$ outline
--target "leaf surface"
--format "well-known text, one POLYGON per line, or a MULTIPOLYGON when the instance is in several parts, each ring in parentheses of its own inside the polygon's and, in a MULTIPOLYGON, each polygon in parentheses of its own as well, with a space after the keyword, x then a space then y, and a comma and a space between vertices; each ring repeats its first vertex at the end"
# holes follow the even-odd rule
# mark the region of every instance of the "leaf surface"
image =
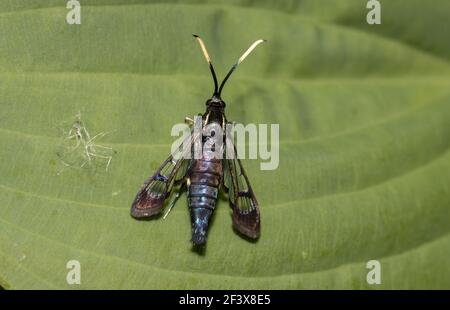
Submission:
POLYGON ((98 0, 82 1, 82 25, 67 25, 65 18, 68 11, 61 1, 6 1, 0 3, 0 285, 7 288, 209 289, 383 288, 388 289, 450 288, 450 186, 450 42, 445 31, 450 8, 448 1, 419 2, 394 0, 382 3, 382 25, 367 25, 365 1, 194 1, 98 0), (254 39, 264 38, 270 41, 256 50, 235 72, 224 91, 228 119, 241 123, 280 124, 280 161, 278 170, 260 171, 260 160, 245 160, 244 165, 261 206, 262 230, 260 241, 251 244, 233 232, 227 198, 220 197, 204 255, 191 251, 189 214, 184 195, 166 220, 136 221, 129 216, 129 206, 141 184, 168 155, 174 138, 169 135, 173 125, 204 110, 204 103, 212 93, 212 81, 192 32, 203 36, 220 78, 254 39), (62 140, 59 124, 72 120, 79 110, 91 133, 109 132, 100 142, 117 150, 108 172, 77 170, 56 175, 57 152, 62 140), (371 286, 366 283, 366 262, 373 259, 382 261, 382 285, 371 286), (66 263, 73 258, 81 262, 82 285, 68 286, 66 263))

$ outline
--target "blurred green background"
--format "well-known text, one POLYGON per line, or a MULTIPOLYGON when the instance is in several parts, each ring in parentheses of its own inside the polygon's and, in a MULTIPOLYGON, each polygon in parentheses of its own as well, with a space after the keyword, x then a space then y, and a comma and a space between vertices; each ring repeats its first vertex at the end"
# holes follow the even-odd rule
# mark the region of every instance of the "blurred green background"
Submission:
POLYGON ((366 24, 366 0, 316 1, 201 1, 81 0, 81 25, 67 25, 65 0, 2 0, 0 6, 0 285, 7 289, 115 289, 299 289, 306 288, 369 289, 450 289, 450 152, 450 45, 448 29, 450 1, 381 0, 381 25, 366 24), (219 199, 204 256, 191 251, 189 215, 184 194, 168 218, 146 222, 134 221, 129 215, 130 204, 143 180, 167 157, 173 139, 169 133, 173 125, 204 110, 204 101, 211 95, 213 82, 192 32, 203 36, 220 79, 254 39, 269 39, 240 66, 224 90, 228 119, 243 123, 280 123, 280 168, 261 172, 258 159, 243 162, 261 206, 262 230, 260 241, 251 244, 233 232, 226 196, 219 199), (100 142, 117 150, 108 172, 74 169, 57 176, 58 151, 62 138, 58 125, 72 121, 79 110, 90 133, 109 132, 100 142), (366 262, 375 258, 381 262, 381 285, 368 285, 366 262), (81 285, 68 285, 66 263, 74 258, 81 263, 81 285))

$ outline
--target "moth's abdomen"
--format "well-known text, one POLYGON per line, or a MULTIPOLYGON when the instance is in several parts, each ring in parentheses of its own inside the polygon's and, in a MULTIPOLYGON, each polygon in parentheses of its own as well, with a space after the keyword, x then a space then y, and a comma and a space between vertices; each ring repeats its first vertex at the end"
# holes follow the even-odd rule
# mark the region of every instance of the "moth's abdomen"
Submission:
POLYGON ((197 245, 205 244, 207 239, 207 233, 209 221, 216 205, 217 196, 223 173, 222 164, 221 160, 215 159, 201 159, 195 161, 191 170, 189 179, 190 183, 188 187, 188 203, 191 217, 192 233, 192 242, 197 245))

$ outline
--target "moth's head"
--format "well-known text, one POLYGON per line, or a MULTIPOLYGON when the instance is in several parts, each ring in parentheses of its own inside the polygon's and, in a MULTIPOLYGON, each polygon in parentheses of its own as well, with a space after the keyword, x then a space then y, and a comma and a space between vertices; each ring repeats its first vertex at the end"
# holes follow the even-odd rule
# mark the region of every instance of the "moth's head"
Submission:
POLYGON ((207 100, 206 103, 207 109, 219 109, 223 110, 226 106, 225 102, 217 95, 213 95, 213 97, 207 100))

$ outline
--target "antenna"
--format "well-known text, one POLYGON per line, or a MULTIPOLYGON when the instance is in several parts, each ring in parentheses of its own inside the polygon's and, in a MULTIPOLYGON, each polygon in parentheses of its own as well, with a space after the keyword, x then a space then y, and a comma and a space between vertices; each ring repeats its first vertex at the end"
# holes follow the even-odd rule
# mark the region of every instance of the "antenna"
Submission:
POLYGON ((214 94, 215 96, 218 92, 218 84, 216 75, 210 58, 204 43, 202 39, 197 35, 193 34, 193 35, 196 39, 200 45, 201 48, 204 56, 209 65, 210 70, 214 81, 214 94))
POLYGON ((261 39, 256 41, 243 53, 243 54, 238 60, 232 67, 222 82, 219 89, 218 93, 219 97, 220 97, 222 90, 226 82, 230 76, 235 70, 237 67, 259 44, 267 41, 268 40, 261 39))

